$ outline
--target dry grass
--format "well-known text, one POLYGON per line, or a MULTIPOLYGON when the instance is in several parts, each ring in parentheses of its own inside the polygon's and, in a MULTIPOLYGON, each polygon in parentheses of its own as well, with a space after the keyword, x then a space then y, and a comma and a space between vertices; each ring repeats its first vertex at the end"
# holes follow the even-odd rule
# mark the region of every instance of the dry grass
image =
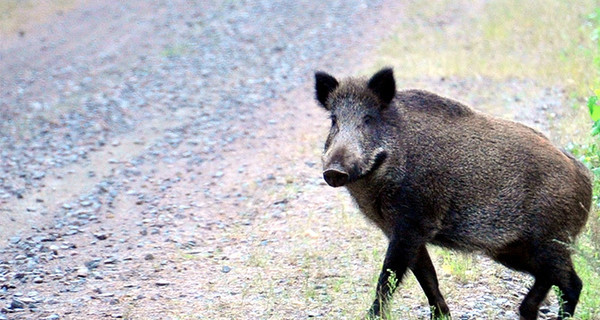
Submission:
POLYGON ((507 0, 482 2, 437 0, 424 6, 419 2, 412 2, 408 9, 413 19, 388 42, 382 46, 377 66, 394 64, 404 78, 428 77, 433 78, 457 76, 462 77, 489 77, 495 79, 518 78, 531 78, 551 84, 568 85, 569 89, 578 91, 587 88, 593 79, 589 71, 589 54, 585 48, 591 48, 590 32, 584 26, 587 17, 594 9, 594 1, 585 0, 576 2, 535 0, 529 1, 507 0), (463 8, 472 8, 466 12, 463 8))

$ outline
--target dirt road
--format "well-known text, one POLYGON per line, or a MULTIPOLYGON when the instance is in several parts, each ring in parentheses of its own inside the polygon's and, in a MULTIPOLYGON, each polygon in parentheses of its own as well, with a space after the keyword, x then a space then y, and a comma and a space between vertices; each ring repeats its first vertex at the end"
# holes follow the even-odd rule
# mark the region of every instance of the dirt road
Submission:
MULTIPOLYGON (((268 190, 298 179, 294 167, 314 168, 318 158, 293 158, 290 150, 313 148, 312 141, 298 140, 297 132, 308 125, 301 123, 315 113, 311 94, 305 85, 318 67, 336 71, 355 68, 371 47, 388 31, 389 15, 398 9, 386 2, 340 1, 229 2, 141 1, 84 1, 69 10, 50 13, 44 24, 26 24, 22 36, 8 36, 1 53, 1 162, 0 181, 2 249, 0 253, 0 318, 101 318, 105 317, 166 318, 179 312, 213 318, 205 309, 214 302, 206 281, 226 273, 228 268, 213 274, 215 250, 242 241, 258 241, 248 234, 246 239, 215 238, 213 230, 251 228, 257 219, 266 226, 282 221, 286 200, 273 199, 268 190), (293 106, 281 107, 291 89, 300 88, 293 106), (192 302, 173 306, 175 300, 192 302)), ((307 175, 315 185, 318 175, 307 175)))
MULTIPOLYGON (((368 68, 370 51, 406 17, 396 1, 126 1, 89 0, 49 14, 42 24, 26 23, 21 34, 7 35, 0 51, 0 270, 0 319, 91 319, 114 318, 147 319, 247 319, 356 318, 365 307, 386 241, 358 216, 345 196, 324 186, 320 178, 319 149, 327 121, 312 99, 312 71, 320 69, 347 76, 368 68)), ((512 319, 528 280, 508 272, 490 268, 487 260, 476 260, 487 273, 472 285, 459 286, 448 298, 459 319, 475 319, 491 309, 499 319, 512 319), (468 298, 456 299, 468 291, 468 298)), ((429 313, 421 293, 404 293, 402 310, 418 319, 429 313)), ((448 87, 435 78, 426 82, 448 87)))

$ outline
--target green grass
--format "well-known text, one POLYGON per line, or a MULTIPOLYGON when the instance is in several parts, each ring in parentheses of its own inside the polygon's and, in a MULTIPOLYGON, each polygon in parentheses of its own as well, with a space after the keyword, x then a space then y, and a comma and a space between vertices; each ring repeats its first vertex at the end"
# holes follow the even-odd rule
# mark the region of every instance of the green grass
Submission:
POLYGON ((172 44, 174 45, 169 45, 165 47, 161 53, 162 56, 168 58, 175 58, 183 56, 189 53, 190 49, 189 45, 185 44, 172 44))
POLYGON ((452 275, 457 282, 464 284, 473 282, 481 275, 481 271, 473 260, 475 259, 473 255, 461 253, 453 251, 436 248, 434 251, 442 258, 442 263, 440 267, 448 274, 452 275))
POLYGON ((594 263, 590 263, 591 260, 587 259, 581 255, 575 255, 574 257, 577 271, 584 284, 584 285, 578 306, 576 312, 577 319, 587 320, 600 319, 600 300, 598 297, 598 291, 600 288, 600 276, 599 278, 600 269, 594 266, 594 263))

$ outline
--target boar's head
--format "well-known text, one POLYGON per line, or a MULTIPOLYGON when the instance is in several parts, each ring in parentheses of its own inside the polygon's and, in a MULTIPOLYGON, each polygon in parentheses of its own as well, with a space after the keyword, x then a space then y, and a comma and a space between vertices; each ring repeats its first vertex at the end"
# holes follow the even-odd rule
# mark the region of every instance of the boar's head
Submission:
POLYGON ((386 133, 391 125, 385 118, 384 112, 389 106, 396 93, 395 83, 392 68, 386 68, 378 72, 367 81, 354 79, 339 82, 332 76, 323 72, 315 72, 316 88, 316 97, 320 105, 330 113, 331 127, 326 141, 322 158, 324 170, 323 175, 326 182, 333 187, 340 187, 354 182, 376 171, 385 161, 388 155, 386 144, 386 133))

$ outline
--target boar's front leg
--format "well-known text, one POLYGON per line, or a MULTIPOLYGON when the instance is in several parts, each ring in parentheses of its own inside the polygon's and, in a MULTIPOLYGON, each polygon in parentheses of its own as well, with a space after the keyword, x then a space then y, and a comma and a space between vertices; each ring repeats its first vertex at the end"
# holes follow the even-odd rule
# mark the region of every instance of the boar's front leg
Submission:
POLYGON ((369 312, 369 318, 378 318, 382 313, 385 317, 390 298, 400 282, 408 267, 413 265, 416 261, 418 250, 425 243, 415 243, 415 237, 410 237, 400 231, 391 236, 376 289, 376 297, 369 312), (389 278, 394 274, 395 282, 389 278))

